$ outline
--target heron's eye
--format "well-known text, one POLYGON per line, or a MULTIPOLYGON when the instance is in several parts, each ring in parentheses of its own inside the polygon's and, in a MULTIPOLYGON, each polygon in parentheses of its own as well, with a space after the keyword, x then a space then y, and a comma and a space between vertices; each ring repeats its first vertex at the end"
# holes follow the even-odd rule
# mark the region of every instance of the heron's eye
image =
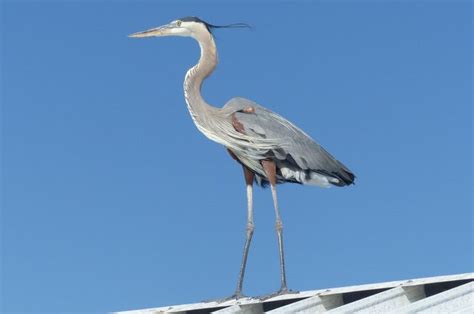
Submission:
POLYGON ((182 23, 182 21, 178 20, 176 23, 177 26, 180 27, 182 23))

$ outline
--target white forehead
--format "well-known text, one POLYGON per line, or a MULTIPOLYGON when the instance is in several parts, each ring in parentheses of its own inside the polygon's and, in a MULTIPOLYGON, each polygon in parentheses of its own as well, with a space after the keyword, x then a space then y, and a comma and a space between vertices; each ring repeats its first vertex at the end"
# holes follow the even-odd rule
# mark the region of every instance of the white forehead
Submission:
POLYGON ((201 28, 207 29, 207 28, 203 23, 195 21, 187 21, 179 20, 179 19, 172 22, 174 25, 181 23, 180 26, 180 27, 184 27, 190 29, 203 29, 201 28))
POLYGON ((202 23, 195 21, 188 21, 178 20, 180 19, 173 21, 172 23, 175 27, 173 28, 172 33, 179 36, 190 36, 196 38, 203 36, 210 33, 206 26, 202 23))

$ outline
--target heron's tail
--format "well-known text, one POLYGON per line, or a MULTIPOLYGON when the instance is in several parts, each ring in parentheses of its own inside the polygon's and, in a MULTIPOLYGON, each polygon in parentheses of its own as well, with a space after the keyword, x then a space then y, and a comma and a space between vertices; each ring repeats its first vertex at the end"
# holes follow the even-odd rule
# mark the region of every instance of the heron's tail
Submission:
POLYGON ((330 183, 336 186, 347 186, 355 183, 354 182, 356 177, 350 170, 345 167, 344 167, 339 170, 339 171, 325 174, 331 177, 329 180, 330 183))

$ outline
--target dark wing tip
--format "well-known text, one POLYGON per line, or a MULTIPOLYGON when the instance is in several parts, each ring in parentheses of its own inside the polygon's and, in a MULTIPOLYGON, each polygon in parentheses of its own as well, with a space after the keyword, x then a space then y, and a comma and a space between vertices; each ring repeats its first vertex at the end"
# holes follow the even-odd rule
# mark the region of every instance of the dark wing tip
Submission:
POLYGON ((339 179, 340 183, 341 184, 335 184, 339 186, 344 186, 348 185, 355 184, 355 180, 356 176, 351 172, 347 169, 342 169, 337 173, 332 173, 339 179))

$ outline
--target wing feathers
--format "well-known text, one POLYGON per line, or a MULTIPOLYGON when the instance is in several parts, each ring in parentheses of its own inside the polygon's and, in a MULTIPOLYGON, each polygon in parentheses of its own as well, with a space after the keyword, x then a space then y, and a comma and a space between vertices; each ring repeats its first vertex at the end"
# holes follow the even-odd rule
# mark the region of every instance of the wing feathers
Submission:
POLYGON ((341 186, 353 184, 355 176, 351 171, 340 162, 332 156, 309 136, 290 122, 277 114, 249 100, 241 98, 234 98, 223 107, 242 124, 246 135, 253 137, 258 140, 257 138, 271 140, 274 144, 272 148, 261 153, 262 159, 269 158, 275 158, 278 162, 282 176, 291 181, 296 181, 302 183, 315 184, 324 186, 325 183, 341 186))

